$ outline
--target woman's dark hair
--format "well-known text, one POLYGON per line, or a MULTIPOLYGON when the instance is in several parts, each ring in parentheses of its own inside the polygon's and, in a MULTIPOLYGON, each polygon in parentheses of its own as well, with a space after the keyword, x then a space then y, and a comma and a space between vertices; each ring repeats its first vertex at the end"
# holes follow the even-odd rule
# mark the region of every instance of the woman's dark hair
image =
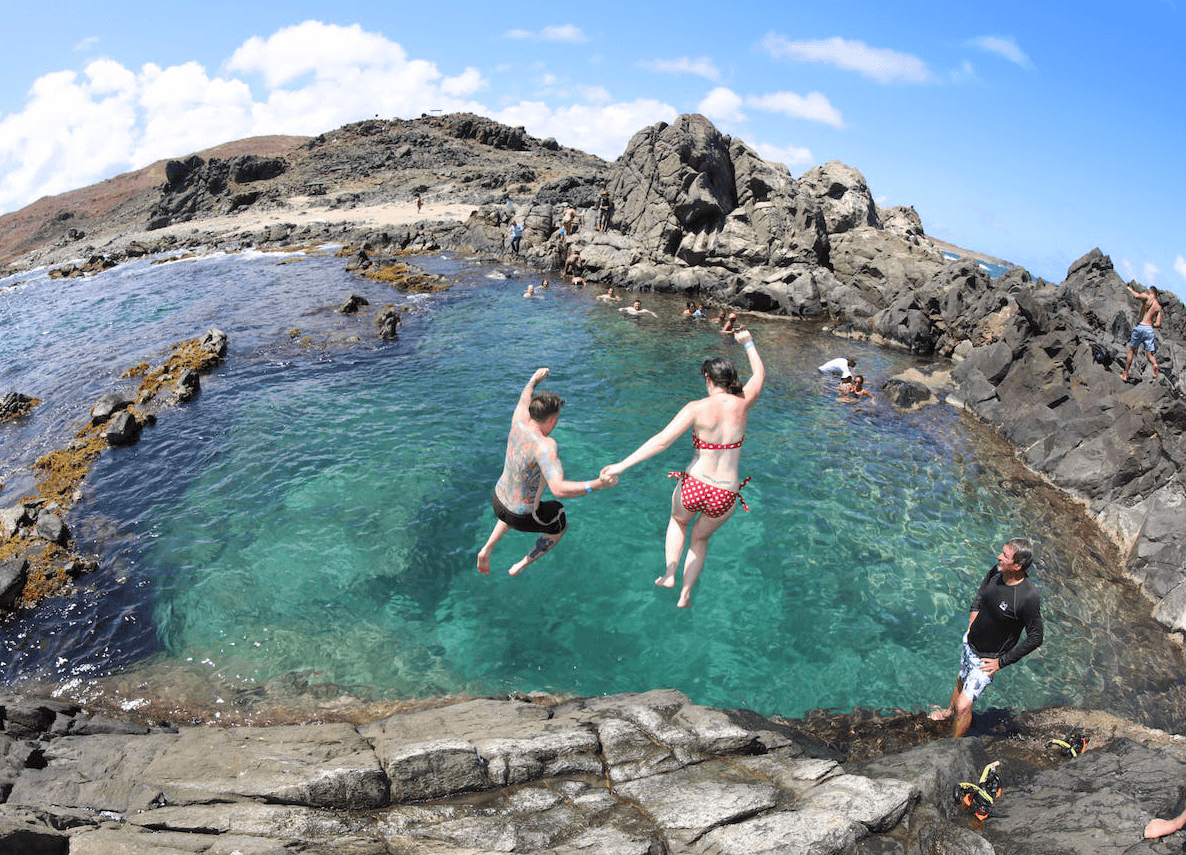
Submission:
POLYGON ((730 360, 720 357, 704 360, 701 367, 701 374, 709 379, 714 385, 725 390, 731 394, 743 396, 743 388, 734 365, 730 360))

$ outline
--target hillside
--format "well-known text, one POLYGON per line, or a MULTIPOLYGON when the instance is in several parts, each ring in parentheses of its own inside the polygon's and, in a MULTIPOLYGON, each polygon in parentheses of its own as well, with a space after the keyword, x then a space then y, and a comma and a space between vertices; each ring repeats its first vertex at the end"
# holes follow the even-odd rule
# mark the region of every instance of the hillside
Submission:
POLYGON ((245 211, 286 210, 289 198, 304 196, 314 187, 324 192, 321 206, 364 205, 421 195, 427 200, 481 205, 509 194, 530 195, 552 187, 576 190, 591 202, 609 164, 597 158, 468 113, 407 120, 367 120, 315 137, 257 137, 226 144, 175 160, 165 160, 75 191, 41 199, 19 211, 0 216, 0 264, 22 268, 91 255, 116 235, 144 231, 162 223, 191 222, 245 211))
MULTIPOLYGON (((167 160, 159 160, 143 168, 107 179, 96 184, 57 195, 44 197, 17 211, 0 216, 0 265, 29 251, 65 240, 72 230, 85 233, 97 230, 105 232, 113 229, 142 227, 139 216, 156 196, 157 188, 165 181, 167 160)), ((226 143, 195 153, 205 159, 254 155, 262 157, 284 156, 306 141, 308 137, 290 136, 261 136, 226 143)))

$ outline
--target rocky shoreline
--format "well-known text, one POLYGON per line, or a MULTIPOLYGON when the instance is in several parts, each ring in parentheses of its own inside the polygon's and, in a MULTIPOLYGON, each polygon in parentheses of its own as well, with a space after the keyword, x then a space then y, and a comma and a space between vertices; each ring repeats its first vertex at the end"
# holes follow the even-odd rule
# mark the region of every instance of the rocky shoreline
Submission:
POLYGON ((1170 844, 1136 844, 1148 819, 1174 810, 1186 771, 1186 742, 1093 714, 1090 727, 1068 734, 1066 721, 1036 716, 1002 725, 1000 734, 933 742, 854 762, 792 722, 698 706, 673 689, 582 699, 483 698, 396 714, 362 725, 327 723, 261 728, 174 727, 100 715, 58 700, 4 699, 1 709, 0 851, 27 853, 319 853, 472 855, 499 852, 653 855, 657 853, 1030 853, 1155 852, 1170 844), (990 762, 997 762, 1003 789, 981 821, 956 799, 990 762), (1054 742, 1077 745, 1086 737, 1090 751, 1073 753, 1054 742))
MULTIPOLYGON (((1137 584, 1172 640, 1181 645, 1186 625, 1186 494, 1182 484, 1186 323, 1178 299, 1164 293, 1165 322, 1158 339, 1163 376, 1128 385, 1120 380, 1133 307, 1107 256, 1094 249, 1074 264, 1060 285, 1035 280, 1019 267, 992 281, 971 256, 947 262, 912 208, 880 209, 858 171, 833 162, 795 179, 697 115, 641 130, 612 165, 487 122, 446 116, 419 124, 368 122, 307 143, 301 157, 223 164, 179 160, 153 195, 129 207, 155 228, 134 232, 115 214, 87 225, 86 239, 65 235, 12 261, 12 270, 51 265, 60 277, 80 276, 149 254, 340 243, 352 270, 371 274, 399 264, 407 253, 451 250, 509 259, 506 231, 513 218, 528 225, 520 262, 554 273, 576 247, 587 281, 680 293, 736 309, 827 322, 834 334, 903 348, 937 359, 931 369, 889 380, 884 391, 904 409, 941 401, 965 408, 1002 433, 1028 468, 1074 498, 1122 550, 1125 575, 1137 584), (327 196, 326 208, 340 218, 285 222, 293 191, 310 180, 296 168, 316 154, 370 180, 327 196), (439 169, 440 131, 486 158, 432 197, 423 176, 439 169), (401 217, 385 226, 364 215, 370 202, 416 192, 450 212, 442 219, 401 217), (558 235, 562 212, 574 205, 589 222, 603 185, 616 205, 610 230, 558 235)), ((185 729, 108 720, 63 702, 11 699, 3 716, 10 785, 0 822, 16 851, 87 852, 341 852, 736 852, 1016 852, 1171 851, 1136 842, 1145 820, 1175 806, 1186 766, 1179 739, 1115 721, 1092 730, 1092 752, 1044 764, 1018 760, 1020 804, 977 828, 955 809, 950 786, 977 774, 995 751, 1043 755, 1046 741, 1075 721, 1042 722, 954 744, 947 740, 859 762, 798 728, 745 713, 705 710, 667 691, 545 705, 519 700, 473 700, 411 724, 398 716, 365 726, 311 725, 297 729, 185 729), (259 772, 255 784, 219 783, 241 764, 259 772), (204 773, 173 772, 190 763, 204 773)))

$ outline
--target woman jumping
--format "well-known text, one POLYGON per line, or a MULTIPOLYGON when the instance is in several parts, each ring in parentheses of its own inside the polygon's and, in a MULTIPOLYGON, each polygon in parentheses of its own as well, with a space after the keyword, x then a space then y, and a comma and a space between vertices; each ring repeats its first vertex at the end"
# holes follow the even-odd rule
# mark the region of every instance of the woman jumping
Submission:
POLYGON ((664 429, 649 439, 625 459, 602 469, 602 477, 615 476, 666 449, 691 426, 695 455, 685 471, 668 473, 679 480, 672 494, 671 513, 665 540, 666 573, 655 581, 656 586, 674 588, 676 571, 691 528, 678 608, 690 607, 690 594, 703 567, 708 539, 732 514, 741 495, 739 491, 749 479, 739 480, 740 449, 744 441, 749 412, 758 399, 764 383, 764 367, 749 330, 735 334, 736 341, 744 346, 753 376, 742 386, 732 361, 720 357, 704 361, 700 370, 705 378, 707 397, 687 403, 664 429))

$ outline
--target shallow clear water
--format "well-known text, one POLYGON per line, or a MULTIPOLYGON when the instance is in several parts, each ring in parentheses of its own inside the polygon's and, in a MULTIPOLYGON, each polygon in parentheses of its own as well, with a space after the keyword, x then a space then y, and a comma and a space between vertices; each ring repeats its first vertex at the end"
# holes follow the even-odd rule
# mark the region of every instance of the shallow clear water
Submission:
POLYGON ((551 367, 545 386, 568 399, 555 435, 569 477, 585 479, 632 450, 704 388, 696 368, 709 355, 744 359, 738 346, 707 324, 684 320, 674 297, 643 295, 660 319, 629 320, 583 291, 555 285, 540 301, 522 299, 524 281, 490 279, 492 267, 443 257, 420 261, 458 281, 448 293, 410 297, 343 273, 340 258, 243 254, 162 265, 132 264, 81 282, 51 283, 38 275, 0 282, 0 391, 14 389, 46 399, 30 420, 0 427, 5 463, 0 506, 13 503, 29 483, 20 467, 70 435, 98 395, 120 386, 119 373, 144 358, 158 363, 171 343, 217 326, 229 333, 230 353, 194 402, 165 412, 135 447, 110 451, 96 466, 69 521, 103 565, 68 594, 3 625, 4 681, 32 679, 75 693, 102 693, 112 672, 138 673, 143 693, 181 693, 173 668, 201 669, 214 693, 242 691, 297 672, 374 698, 543 690, 585 695, 671 686, 706 704, 794 716, 814 708, 920 708, 948 696, 969 600, 1004 539, 1023 532, 1037 539, 1048 643, 993 686, 991 704, 1033 707, 1059 703, 1089 704, 1159 724, 1183 701, 1172 688, 1183 663, 1148 617, 1149 607, 1117 574, 1109 545, 1064 502, 1024 474, 984 429, 943 406, 903 415, 884 402, 841 405, 814 366, 839 353, 854 355, 873 389, 913 358, 771 320, 751 324, 769 370, 766 392, 752 415, 742 464, 750 513, 739 512, 715 535, 691 610, 676 610, 674 592, 655 588, 672 483, 664 476, 690 459, 690 438, 624 475, 618 488, 566 502, 571 529, 554 551, 514 579, 503 571, 530 547, 531 536, 511 533, 498 545, 490 578, 475 573, 474 557, 493 524, 488 498, 501 467, 509 416, 520 389, 537 366, 551 367), (374 337, 373 308, 387 301, 407 306, 399 340, 385 344, 374 337), (373 307, 350 319, 331 311, 351 292, 366 295, 373 307))

